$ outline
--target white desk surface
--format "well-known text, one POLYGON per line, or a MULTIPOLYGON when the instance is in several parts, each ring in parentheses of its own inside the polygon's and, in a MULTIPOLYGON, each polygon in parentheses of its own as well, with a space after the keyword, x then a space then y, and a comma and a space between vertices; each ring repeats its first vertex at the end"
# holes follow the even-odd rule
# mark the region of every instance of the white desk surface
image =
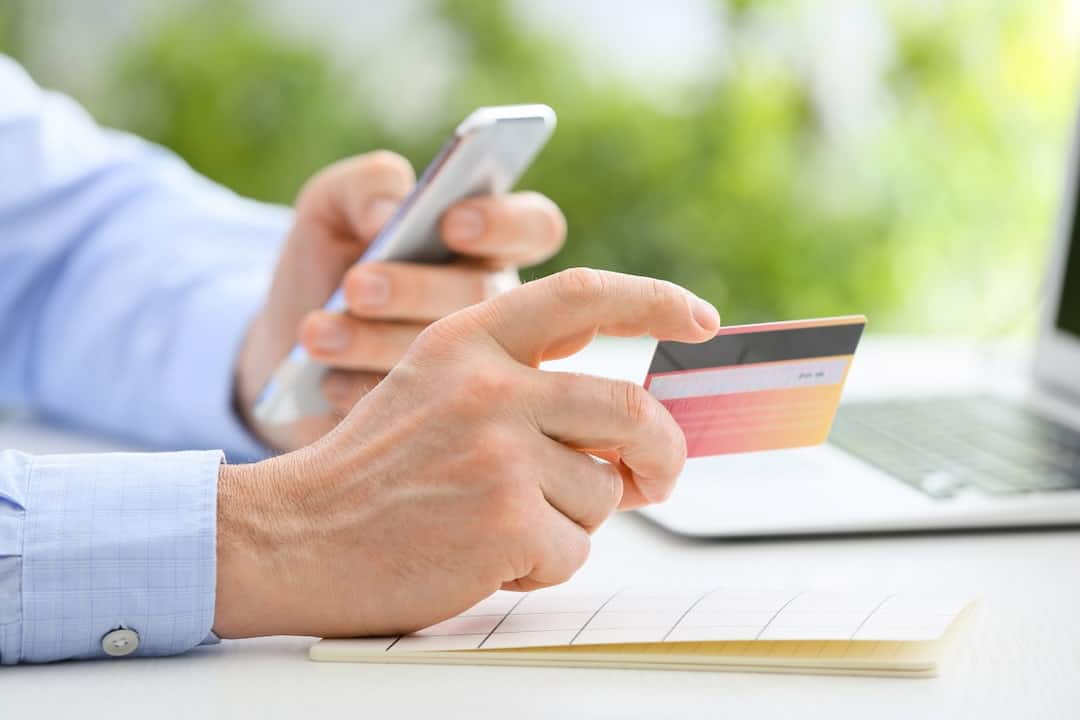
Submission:
MULTIPOLYGON (((1059 531, 753 542, 696 542, 679 539, 630 514, 617 517, 596 534, 593 555, 582 574, 598 581, 626 582, 627 577, 694 578, 748 586, 819 586, 859 584, 929 588, 943 586, 978 595, 980 604, 947 658, 939 678, 915 680, 755 674, 608 670, 319 664, 305 659, 311 638, 276 638, 230 642, 171 658, 112 660, 0 669, 0 716, 14 718, 257 718, 462 716, 511 718, 556 717, 641 718, 680 717, 775 718, 1080 718, 1080 531, 1059 531)), ((63 447, 63 438, 12 425, 0 430, 0 446, 63 447)), ((894 347, 880 343, 861 350, 862 364, 881 368, 897 366, 894 347)), ((867 370, 852 378, 855 393, 867 370)))

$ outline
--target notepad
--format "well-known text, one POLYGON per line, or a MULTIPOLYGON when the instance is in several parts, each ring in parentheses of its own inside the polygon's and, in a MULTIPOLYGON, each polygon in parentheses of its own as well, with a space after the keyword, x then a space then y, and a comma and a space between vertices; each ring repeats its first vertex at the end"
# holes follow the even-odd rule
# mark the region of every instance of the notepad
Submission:
POLYGON ((927 594, 853 590, 740 589, 735 587, 684 588, 637 586, 613 590, 569 584, 524 594, 500 591, 457 616, 410 635, 384 638, 322 639, 309 650, 312 660, 342 662, 601 667, 865 675, 923 677, 936 675, 941 651, 954 632, 950 629, 969 603, 966 598, 942 593, 927 594))

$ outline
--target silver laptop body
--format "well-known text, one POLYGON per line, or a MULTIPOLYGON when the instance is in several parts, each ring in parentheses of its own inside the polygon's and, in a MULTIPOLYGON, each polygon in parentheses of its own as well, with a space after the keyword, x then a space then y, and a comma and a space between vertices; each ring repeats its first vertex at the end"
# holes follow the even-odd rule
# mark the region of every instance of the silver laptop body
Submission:
POLYGON ((691 459, 669 502, 640 511, 655 523, 680 534, 703 537, 740 537, 922 531, 956 529, 1080 525, 1080 225, 1079 214, 1080 119, 1073 140, 1054 245, 1045 286, 1044 310, 1033 360, 1011 365, 992 352, 966 350, 948 342, 869 341, 858 353, 828 445, 814 448, 691 459))

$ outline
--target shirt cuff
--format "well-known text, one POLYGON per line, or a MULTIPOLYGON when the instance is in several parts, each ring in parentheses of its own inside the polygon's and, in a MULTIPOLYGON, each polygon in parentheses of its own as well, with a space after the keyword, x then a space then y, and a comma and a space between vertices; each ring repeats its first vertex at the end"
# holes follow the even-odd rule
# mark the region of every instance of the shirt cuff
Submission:
POLYGON ((120 627, 135 631, 139 642, 133 656, 154 656, 181 653, 212 638, 216 585, 216 512, 218 472, 224 455, 219 451, 144 454, 60 455, 33 457, 26 475, 21 572, 22 622, 5 627, 3 662, 44 662, 64 659, 104 657, 103 636, 120 627))

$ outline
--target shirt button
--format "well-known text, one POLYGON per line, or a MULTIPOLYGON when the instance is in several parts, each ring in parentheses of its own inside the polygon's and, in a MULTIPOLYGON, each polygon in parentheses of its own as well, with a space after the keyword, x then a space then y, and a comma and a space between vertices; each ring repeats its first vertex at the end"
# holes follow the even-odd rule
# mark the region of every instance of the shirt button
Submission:
POLYGON ((115 657, 120 657, 128 655, 134 652, 139 646, 139 635, 134 630, 123 628, 110 631, 102 637, 102 649, 107 655, 115 657))

